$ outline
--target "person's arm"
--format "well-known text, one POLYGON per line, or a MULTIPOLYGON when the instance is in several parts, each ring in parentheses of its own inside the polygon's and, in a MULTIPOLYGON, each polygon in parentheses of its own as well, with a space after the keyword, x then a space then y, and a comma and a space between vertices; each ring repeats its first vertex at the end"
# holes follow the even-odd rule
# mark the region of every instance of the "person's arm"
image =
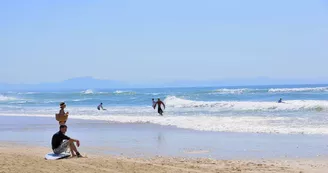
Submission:
POLYGON ((165 110, 165 105, 163 101, 162 104, 165 110))
POLYGON ((63 138, 64 139, 69 140, 71 142, 76 142, 76 143, 79 148, 80 144, 80 141, 78 139, 74 139, 69 137, 63 134, 64 135, 63 138))
POLYGON ((156 109, 157 103, 157 101, 154 105, 154 109, 156 109))
POLYGON ((70 142, 76 142, 76 143, 79 148, 80 144, 80 141, 77 139, 70 138, 70 140, 69 138, 70 142))

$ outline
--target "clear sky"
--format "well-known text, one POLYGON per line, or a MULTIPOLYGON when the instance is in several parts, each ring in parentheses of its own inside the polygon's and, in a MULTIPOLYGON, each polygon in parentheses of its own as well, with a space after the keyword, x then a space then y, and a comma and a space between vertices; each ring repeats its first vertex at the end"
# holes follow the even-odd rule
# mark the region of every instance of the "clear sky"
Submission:
POLYGON ((328 1, 322 0, 221 0, 118 0, 114 1, 106 0, 2 0, 0 4, 0 56, 1 60, 0 77, 0 82, 17 83, 32 83, 60 81, 70 78, 85 76, 126 81, 139 81, 205 80, 228 78, 246 78, 264 76, 275 78, 328 78, 328 1))

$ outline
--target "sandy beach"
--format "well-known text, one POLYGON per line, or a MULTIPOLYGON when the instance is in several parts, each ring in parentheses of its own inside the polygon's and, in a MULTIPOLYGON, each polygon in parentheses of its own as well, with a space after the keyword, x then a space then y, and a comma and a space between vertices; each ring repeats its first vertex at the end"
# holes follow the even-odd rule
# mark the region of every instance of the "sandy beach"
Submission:
POLYGON ((48 150, 47 148, 16 145, 2 143, 0 146, 0 173, 15 173, 19 172, 24 173, 33 173, 38 172, 42 173, 61 172, 73 172, 86 173, 129 172, 137 173, 146 172, 150 173, 167 172, 177 172, 181 173, 188 172, 200 172, 233 173, 237 172, 262 173, 266 172, 279 173, 324 173, 328 168, 328 163, 326 159, 308 160, 225 160, 203 159, 169 158, 169 157, 137 158, 106 156, 94 156, 90 155, 85 158, 71 158, 53 161, 44 160, 43 156, 48 150))

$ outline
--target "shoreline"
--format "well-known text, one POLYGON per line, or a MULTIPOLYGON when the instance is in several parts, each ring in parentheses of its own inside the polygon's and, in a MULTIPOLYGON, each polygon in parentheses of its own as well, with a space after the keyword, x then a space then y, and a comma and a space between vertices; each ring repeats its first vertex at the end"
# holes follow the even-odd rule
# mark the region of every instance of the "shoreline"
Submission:
MULTIPOLYGON (((326 137, 325 135, 301 135, 242 133, 220 132, 208 132, 185 129, 181 129, 170 126, 164 126, 153 124, 136 124, 114 123, 103 121, 94 121, 70 119, 68 122, 68 129, 67 136, 81 140, 82 152, 99 155, 109 155, 135 157, 152 157, 156 156, 194 158, 231 159, 281 159, 314 158, 328 156, 326 137)), ((50 143, 51 137, 58 129, 58 125, 54 118, 36 117, 12 117, 0 116, 0 142, 11 142, 24 145, 47 147, 50 149, 50 143)))
MULTIPOLYGON (((274 123, 280 119, 279 117, 274 117, 268 122, 261 122, 261 118, 256 116, 252 116, 244 117, 236 122, 232 122, 231 117, 212 117, 200 116, 202 120, 206 119, 207 123, 216 122, 225 122, 221 126, 221 128, 205 127, 200 123, 193 117, 173 116, 160 116, 156 114, 155 116, 131 116, 113 115, 101 116, 104 114, 100 114, 100 116, 91 116, 91 118, 87 115, 77 115, 69 116, 69 121, 101 122, 104 122, 114 124, 152 124, 155 126, 161 126, 171 128, 169 127, 180 129, 202 132, 224 133, 251 134, 259 134, 282 135, 298 135, 321 136, 328 136, 328 131, 320 127, 316 130, 317 129, 310 129, 307 127, 302 127, 303 129, 307 129, 307 133, 300 129, 296 130, 293 128, 285 129, 286 127, 280 128, 282 127, 277 126, 273 128, 264 126, 256 127, 259 125, 254 122, 247 125, 247 123, 240 127, 236 128, 237 127, 226 126, 227 124, 238 123, 245 120, 245 118, 250 119, 257 120, 259 124, 264 123, 270 123, 271 120, 274 123), (181 121, 193 123, 194 128, 188 125, 177 123, 173 123, 176 121, 181 121), (202 126, 201 128, 198 126, 202 126)), ((0 118, 5 117, 9 118, 11 117, 24 118, 37 118, 54 119, 54 115, 44 114, 16 114, 0 113, 0 118)), ((288 122, 292 118, 284 120, 288 122)))

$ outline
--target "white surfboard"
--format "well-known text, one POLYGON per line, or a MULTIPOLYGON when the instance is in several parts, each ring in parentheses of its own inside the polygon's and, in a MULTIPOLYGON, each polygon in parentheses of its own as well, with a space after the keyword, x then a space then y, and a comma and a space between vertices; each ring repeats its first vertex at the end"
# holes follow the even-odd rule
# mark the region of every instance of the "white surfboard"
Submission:
POLYGON ((68 153, 55 154, 53 153, 49 153, 45 155, 45 159, 48 160, 56 160, 66 158, 70 156, 70 154, 68 153))

